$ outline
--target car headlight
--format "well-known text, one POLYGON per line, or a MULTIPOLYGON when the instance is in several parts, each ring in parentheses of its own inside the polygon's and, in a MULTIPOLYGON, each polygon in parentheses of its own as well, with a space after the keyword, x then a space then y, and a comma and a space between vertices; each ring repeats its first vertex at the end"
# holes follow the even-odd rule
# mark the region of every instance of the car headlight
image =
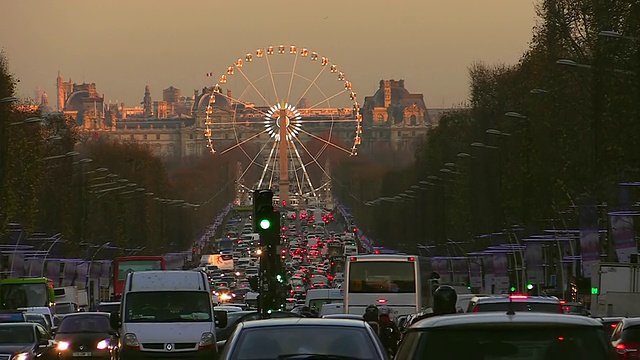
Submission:
POLYGON ((65 351, 70 347, 70 343, 66 341, 59 341, 57 345, 57 350, 60 351, 65 351))
POLYGON ((208 332, 204 333, 203 333, 200 340, 198 344, 199 347, 203 347, 210 346, 214 344, 214 336, 212 333, 208 332))
POLYGON ((108 348, 109 344, 108 340, 104 339, 104 340, 99 341, 96 346, 97 349, 99 350, 103 350, 108 348))
POLYGON ((22 352, 24 353, 19 353, 14 355, 12 358, 12 360, 28 360, 29 358, 29 353, 26 353, 22 352))
POLYGON ((229 300, 233 297, 227 293, 224 293, 220 295, 220 299, 223 300, 229 300))
POLYGON ((140 345, 135 334, 131 333, 127 333, 124 337, 124 343, 126 346, 135 347, 139 347, 140 345))

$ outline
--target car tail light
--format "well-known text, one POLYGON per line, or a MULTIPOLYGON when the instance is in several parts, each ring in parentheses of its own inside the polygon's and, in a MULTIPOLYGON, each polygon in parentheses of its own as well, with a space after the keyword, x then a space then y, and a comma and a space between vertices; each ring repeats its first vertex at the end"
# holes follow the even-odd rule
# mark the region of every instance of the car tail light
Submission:
POLYGON ((479 308, 478 305, 475 305, 473 308, 472 312, 477 313, 475 312, 479 312, 479 308))
POLYGON ((386 304, 388 300, 386 299, 381 298, 377 300, 377 303, 382 304, 386 304))
POLYGON ((415 261, 415 257, 408 257, 408 261, 415 261))
POLYGON ((611 324, 611 328, 614 329, 616 329, 618 325, 615 323, 613 324, 611 324))
POLYGON ((528 296, 526 295, 510 295, 509 297, 510 299, 514 299, 519 300, 528 299, 528 296))

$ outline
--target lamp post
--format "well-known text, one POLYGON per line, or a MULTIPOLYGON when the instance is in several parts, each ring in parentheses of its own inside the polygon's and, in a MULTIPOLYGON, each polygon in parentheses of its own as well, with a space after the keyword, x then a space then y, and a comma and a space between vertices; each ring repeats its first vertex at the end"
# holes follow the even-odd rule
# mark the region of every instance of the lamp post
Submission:
POLYGON ((92 264, 99 251, 106 247, 110 245, 110 242, 106 242, 103 244, 95 251, 90 260, 85 283, 85 288, 88 292, 90 297, 93 298, 93 291, 88 291, 89 285, 89 281, 91 273, 92 264))
POLYGON ((58 236, 54 235, 55 239, 46 251, 45 256, 43 260, 43 264, 41 272, 41 276, 44 276, 44 272, 46 267, 46 261, 53 247, 59 242, 64 241, 60 233, 56 235, 58 236))
POLYGON ((14 102, 20 100, 16 97, 3 97, 5 98, 0 98, 0 103, 7 103, 14 102))

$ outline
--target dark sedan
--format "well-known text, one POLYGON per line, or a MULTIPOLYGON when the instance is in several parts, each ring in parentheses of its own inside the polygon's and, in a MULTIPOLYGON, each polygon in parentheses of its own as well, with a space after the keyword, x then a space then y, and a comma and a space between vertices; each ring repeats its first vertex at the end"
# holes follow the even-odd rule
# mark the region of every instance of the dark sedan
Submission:
POLYGON ((328 359, 348 358, 363 359, 388 359, 378 338, 369 325, 362 321, 339 319, 295 318, 280 318, 276 319, 258 320, 239 323, 220 353, 220 360, 233 359, 242 359, 246 360, 261 359, 315 359, 319 358, 328 359))
POLYGON ((48 360, 52 360, 57 358, 56 345, 46 329, 39 324, 23 322, 25 323, 6 323, 0 324, 0 358, 6 359, 23 360, 37 359, 48 360))
POLYGON ((60 359, 93 358, 116 360, 118 353, 118 339, 115 330, 111 329, 109 313, 93 312, 82 312, 80 313, 67 314, 61 321, 59 326, 55 331, 55 338, 58 343, 57 347, 60 359))

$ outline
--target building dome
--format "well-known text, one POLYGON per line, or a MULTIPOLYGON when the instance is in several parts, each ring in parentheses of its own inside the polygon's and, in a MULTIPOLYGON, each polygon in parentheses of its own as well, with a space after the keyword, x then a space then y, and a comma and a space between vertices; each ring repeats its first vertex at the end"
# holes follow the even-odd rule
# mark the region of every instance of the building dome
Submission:
MULTIPOLYGON (((230 107, 229 101, 223 96, 219 93, 215 93, 215 102, 213 105, 214 107, 222 109, 229 109, 230 107)), ((209 93, 201 95, 198 101, 197 110, 206 110, 211 95, 211 91, 209 93)))

